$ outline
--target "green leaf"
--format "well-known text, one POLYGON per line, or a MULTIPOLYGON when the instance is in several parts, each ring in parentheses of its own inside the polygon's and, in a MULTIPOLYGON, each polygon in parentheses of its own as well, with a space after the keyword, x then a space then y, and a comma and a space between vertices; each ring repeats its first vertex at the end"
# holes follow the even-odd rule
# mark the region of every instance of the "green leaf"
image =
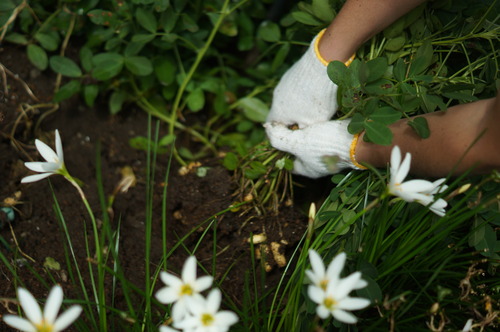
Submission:
POLYGON ((28 58, 34 66, 41 70, 45 70, 47 68, 48 64, 48 58, 46 53, 44 49, 43 49, 37 45, 33 44, 31 44, 27 46, 27 54, 28 58))
POLYGON ((352 135, 359 133, 364 130, 364 128, 365 118, 359 113, 355 113, 352 118, 350 124, 349 122, 348 129, 349 133, 354 134, 352 135))
POLYGON ((236 169, 238 165, 238 158, 235 153, 231 152, 228 152, 225 156, 223 160, 223 166, 227 169, 231 171, 236 169))
POLYGON ((29 42, 25 35, 19 33, 13 32, 14 33, 10 33, 5 36, 5 41, 6 41, 17 44, 23 45, 27 45, 29 42))
POLYGON ((493 255, 496 251, 496 245, 497 239, 495 230, 489 224, 485 224, 485 225, 479 227, 484 227, 484 234, 482 238, 478 242, 475 246, 476 250, 480 251, 483 256, 489 257, 493 255))
POLYGON ((372 114, 370 115, 370 119, 379 123, 387 125, 391 124, 395 122, 401 118, 401 113, 393 109, 392 107, 387 106, 378 109, 372 114))
POLYGON ((124 59, 126 68, 133 74, 139 76, 146 76, 152 73, 153 71, 153 66, 150 60, 147 58, 143 56, 131 56, 129 57, 125 57, 124 59))
POLYGON ((156 35, 152 34, 134 34, 131 39, 132 42, 139 43, 148 43, 154 39, 156 35))
POLYGON ((392 90, 393 86, 392 82, 390 80, 386 79, 378 79, 378 80, 371 82, 365 86, 363 88, 366 93, 373 95, 383 95, 388 93, 392 90))
POLYGON ((238 106, 242 109, 245 116, 249 119, 256 122, 264 122, 266 119, 269 112, 269 107, 263 102, 259 99, 255 97, 246 97, 239 100, 238 106))
POLYGON ((365 121, 365 126, 366 132, 365 136, 373 143, 386 146, 391 144, 392 142, 393 135, 389 128, 384 124, 372 121, 365 121))
POLYGON ((160 58, 154 61, 154 72, 157 78, 161 83, 165 85, 169 85, 173 83, 175 79, 176 66, 174 62, 169 59, 165 57, 160 58))
POLYGON ((332 82, 338 85, 343 85, 346 81, 348 79, 347 74, 348 69, 344 63, 340 61, 333 61, 328 64, 327 69, 327 73, 329 77, 332 82))
POLYGON ((126 93, 125 92, 120 90, 121 91, 114 91, 111 96, 109 100, 109 107, 111 114, 115 114, 119 112, 122 108, 123 103, 126 97, 126 93))
POLYGON ((75 78, 83 76, 81 70, 78 66, 74 61, 66 57, 56 55, 51 57, 49 61, 51 69, 64 76, 75 78))
POLYGON ((98 86, 94 84, 89 84, 91 85, 85 85, 82 90, 83 94, 84 100, 87 106, 92 107, 99 92, 99 90, 98 86))
POLYGON ((272 63, 271 67, 273 71, 277 71, 275 70, 284 63, 284 61, 290 50, 290 43, 287 42, 280 46, 280 47, 276 53, 276 54, 272 62, 272 63))
POLYGON ((430 41, 425 41, 417 50, 414 60, 410 65, 409 76, 413 77, 420 74, 426 70, 432 63, 433 53, 433 49, 430 41))
POLYGON ((399 19, 393 23, 383 31, 384 37, 388 39, 395 38, 399 36, 403 33, 405 22, 404 23, 404 18, 399 19))
POLYGON ((250 167, 249 169, 245 169, 244 173, 246 177, 252 180, 256 179, 263 175, 267 172, 267 169, 261 162, 257 161, 253 161, 250 163, 250 167))
POLYGON ((116 24, 118 20, 115 16, 111 11, 107 11, 100 9, 95 9, 88 12, 87 15, 93 24, 100 25, 108 26, 116 24))
POLYGON ((333 19, 335 14, 328 0, 312 0, 312 11, 314 15, 323 21, 326 22, 330 23, 333 19))
POLYGON ((427 119, 423 117, 416 117, 411 120, 407 122, 410 127, 412 127, 419 136, 420 137, 425 139, 429 137, 430 135, 430 130, 428 124, 427 119))
POLYGON ((146 30, 152 33, 155 33, 157 29, 157 20, 154 14, 150 11, 148 11, 142 8, 138 8, 135 13, 135 17, 138 23, 146 30))
POLYGON ((203 90, 200 88, 196 88, 188 95, 186 100, 188 108, 193 111, 195 112, 199 111, 204 108, 205 102, 205 96, 203 90))
POLYGON ((406 42, 406 38, 403 36, 399 36, 389 40, 385 45, 385 49, 388 51, 396 52, 402 49, 406 42))
POLYGON ((373 82, 381 78, 387 70, 388 66, 387 58, 383 57, 378 57, 367 62, 366 65, 368 69, 368 74, 366 80, 366 82, 373 82))
POLYGON ((306 25, 317 26, 321 25, 323 23, 317 19, 310 14, 305 12, 299 11, 295 11, 291 13, 291 14, 294 19, 299 22, 306 25))
POLYGON ((158 141, 158 146, 161 147, 165 147, 169 145, 175 141, 176 136, 173 134, 169 134, 164 136, 158 141))
POLYGON ((451 99, 456 99, 462 101, 468 102, 477 100, 477 97, 473 95, 473 91, 469 90, 461 90, 463 91, 459 91, 443 92, 442 95, 444 96, 451 99))
POLYGON ((92 61, 93 54, 89 47, 83 46, 80 50, 80 61, 82 66, 85 71, 90 72, 93 66, 92 61))
POLYGON ((35 34, 34 39, 38 41, 43 48, 49 51, 54 51, 58 49, 58 39, 56 38, 52 35, 39 32, 35 34))
POLYGON ((53 98, 53 101, 57 103, 61 101, 65 100, 71 97, 75 94, 79 92, 81 85, 80 81, 78 80, 71 80, 71 81, 64 85, 60 87, 60 88, 55 94, 53 98))
POLYGON ((92 72, 92 76, 96 79, 101 80, 107 80, 115 76, 120 73, 122 69, 124 64, 124 60, 123 56, 117 53, 101 53, 94 56, 92 60, 95 66, 92 72))
POLYGON ((281 38, 281 32, 279 26, 275 23, 271 21, 265 21, 259 26, 258 31, 258 36, 264 40, 264 41, 271 42, 278 42, 281 38))

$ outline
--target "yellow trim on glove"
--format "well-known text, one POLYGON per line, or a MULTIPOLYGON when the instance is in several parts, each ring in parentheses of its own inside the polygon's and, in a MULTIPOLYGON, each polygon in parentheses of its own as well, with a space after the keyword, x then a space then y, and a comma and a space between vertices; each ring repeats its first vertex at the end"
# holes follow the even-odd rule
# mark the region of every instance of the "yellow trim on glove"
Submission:
POLYGON ((354 166, 360 169, 364 170, 368 169, 368 168, 360 164, 356 161, 355 154, 358 141, 359 137, 361 133, 357 133, 359 134, 355 134, 351 143, 350 150, 350 159, 354 166))
MULTIPOLYGON (((316 56, 320 61, 323 65, 327 66, 328 65, 330 61, 326 61, 321 55, 319 51, 319 42, 323 36, 326 30, 326 28, 319 32, 314 44, 314 49, 316 56)), ((355 54, 353 54, 344 64, 347 66, 349 66, 355 58, 355 54)))

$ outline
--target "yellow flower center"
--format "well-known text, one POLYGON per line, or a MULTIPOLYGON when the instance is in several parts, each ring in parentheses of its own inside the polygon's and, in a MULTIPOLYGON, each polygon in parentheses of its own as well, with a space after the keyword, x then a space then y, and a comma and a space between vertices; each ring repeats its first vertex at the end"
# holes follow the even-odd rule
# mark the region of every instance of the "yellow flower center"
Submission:
POLYGON ((37 332, 52 332, 53 330, 53 326, 52 324, 48 324, 45 320, 42 320, 40 324, 36 324, 35 326, 37 330, 37 332))
POLYGON ((328 297, 324 299, 323 304, 328 310, 332 311, 337 304, 337 301, 331 297, 328 297))
POLYGON ((325 279, 323 279, 319 284, 319 285, 322 290, 326 290, 327 286, 328 286, 329 280, 325 279))
POLYGON ((201 316, 201 321, 204 326, 209 326, 213 324, 214 318, 211 314, 206 313, 201 316))
POLYGON ((193 294, 193 290, 191 286, 188 284, 184 284, 181 288, 180 295, 182 296, 186 295, 187 296, 191 296, 193 294))

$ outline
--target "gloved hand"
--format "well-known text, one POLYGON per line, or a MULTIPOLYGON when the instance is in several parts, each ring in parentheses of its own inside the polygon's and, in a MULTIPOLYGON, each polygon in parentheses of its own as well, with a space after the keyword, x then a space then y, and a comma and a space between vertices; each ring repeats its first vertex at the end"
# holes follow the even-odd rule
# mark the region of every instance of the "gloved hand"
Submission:
MULTIPOLYGON (((286 125, 298 124, 299 128, 303 128, 309 125, 330 120, 337 110, 336 93, 337 95, 337 85, 332 82, 327 74, 327 66, 328 62, 321 58, 318 49, 318 43, 325 30, 322 30, 314 39, 306 52, 299 61, 294 64, 283 76, 274 91, 272 104, 266 122, 276 122, 286 125)), ((350 63, 351 59, 346 64, 350 63)))
POLYGON ((272 146, 279 150, 287 152, 296 156, 293 173, 313 178, 316 178, 336 173, 341 170, 346 168, 359 169, 367 169, 356 162, 354 154, 358 136, 354 136, 346 130, 350 120, 331 120, 333 121, 322 122, 311 125, 302 129, 292 130, 287 126, 277 123, 268 123, 264 124, 269 139, 272 146), (331 161, 337 162, 332 165, 331 161))

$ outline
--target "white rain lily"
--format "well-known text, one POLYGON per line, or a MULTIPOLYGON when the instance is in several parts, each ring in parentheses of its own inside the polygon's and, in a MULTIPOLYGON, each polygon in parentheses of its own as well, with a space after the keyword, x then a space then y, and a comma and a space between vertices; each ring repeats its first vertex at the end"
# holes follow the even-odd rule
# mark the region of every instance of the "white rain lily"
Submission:
POLYGON ((187 313, 189 304, 193 301, 199 301, 203 299, 200 293, 212 286, 213 278, 210 276, 204 276, 197 279, 196 272, 197 265, 195 256, 190 256, 184 264, 182 271, 181 278, 169 273, 163 271, 159 274, 161 279, 167 286, 162 288, 156 293, 156 298, 161 302, 167 304, 174 303, 172 310, 172 317, 174 321, 181 320, 187 313))
POLYGON ((349 294, 352 290, 360 289, 367 286, 367 282, 361 278, 361 272, 356 272, 345 278, 341 278, 340 275, 344 267, 347 254, 343 253, 338 254, 332 261, 326 269, 322 260, 318 253, 311 249, 309 254, 312 270, 306 270, 306 273, 312 283, 308 288, 308 294, 311 300, 318 304, 316 311, 319 317, 324 319, 331 315, 341 322, 352 324, 357 322, 357 318, 347 310, 356 310, 365 308, 370 305, 370 301, 366 299, 350 297, 349 294))
POLYGON ((30 332, 56 332, 64 330, 74 322, 81 313, 82 309, 80 305, 73 305, 66 311, 57 318, 58 313, 63 300, 63 291, 61 287, 57 285, 52 288, 48 296, 43 312, 35 299, 31 293, 23 288, 18 288, 18 299, 27 319, 12 315, 5 315, 3 319, 6 324, 21 331, 30 332))
POLYGON ((23 183, 35 182, 45 178, 54 174, 65 174, 66 172, 64 162, 64 158, 61 139, 58 131, 56 128, 55 133, 55 138, 56 152, 48 146, 48 145, 37 139, 34 141, 38 151, 41 155, 47 162, 25 162, 25 166, 29 169, 36 172, 40 173, 42 174, 31 175, 23 178, 21 181, 23 183))
MULTIPOLYGON (((330 281, 337 283, 340 278, 340 275, 344 267, 346 259, 346 254, 343 252, 337 255, 332 261, 326 269, 322 259, 316 251, 311 248, 308 253, 311 264, 312 270, 306 270, 305 272, 308 277, 315 286, 320 288, 326 290, 327 286, 330 281)), ((366 280, 360 279, 359 284, 357 284, 355 289, 360 289, 367 286, 366 280)))
POLYGON ((347 277, 340 279, 336 282, 330 281, 325 290, 311 284, 308 288, 308 295, 311 300, 318 304, 316 311, 317 314, 320 318, 325 319, 330 315, 339 321, 344 323, 353 324, 357 322, 357 317, 348 311, 363 309, 370 305, 370 301, 363 298, 350 297, 349 293, 353 290, 357 289, 361 279, 361 272, 355 272, 347 277))
POLYGON ((221 292, 217 289, 213 289, 208 295, 206 299, 203 298, 190 301, 189 315, 185 316, 183 320, 177 321, 174 320, 174 327, 181 329, 184 331, 207 332, 224 332, 228 331, 230 326, 234 324, 238 321, 238 317, 234 312, 226 310, 219 311, 221 300, 221 292))
POLYGON ((448 187, 442 184, 446 180, 443 178, 433 182, 417 179, 403 182, 410 170, 411 158, 411 153, 406 153, 405 158, 401 163, 401 151, 398 146, 394 146, 391 153, 390 173, 391 177, 388 186, 389 193, 399 197, 408 202, 417 202, 423 205, 427 205, 431 204, 429 207, 431 211, 440 216, 444 216, 447 203, 444 199, 439 199, 435 201, 434 195, 442 192, 448 187))

